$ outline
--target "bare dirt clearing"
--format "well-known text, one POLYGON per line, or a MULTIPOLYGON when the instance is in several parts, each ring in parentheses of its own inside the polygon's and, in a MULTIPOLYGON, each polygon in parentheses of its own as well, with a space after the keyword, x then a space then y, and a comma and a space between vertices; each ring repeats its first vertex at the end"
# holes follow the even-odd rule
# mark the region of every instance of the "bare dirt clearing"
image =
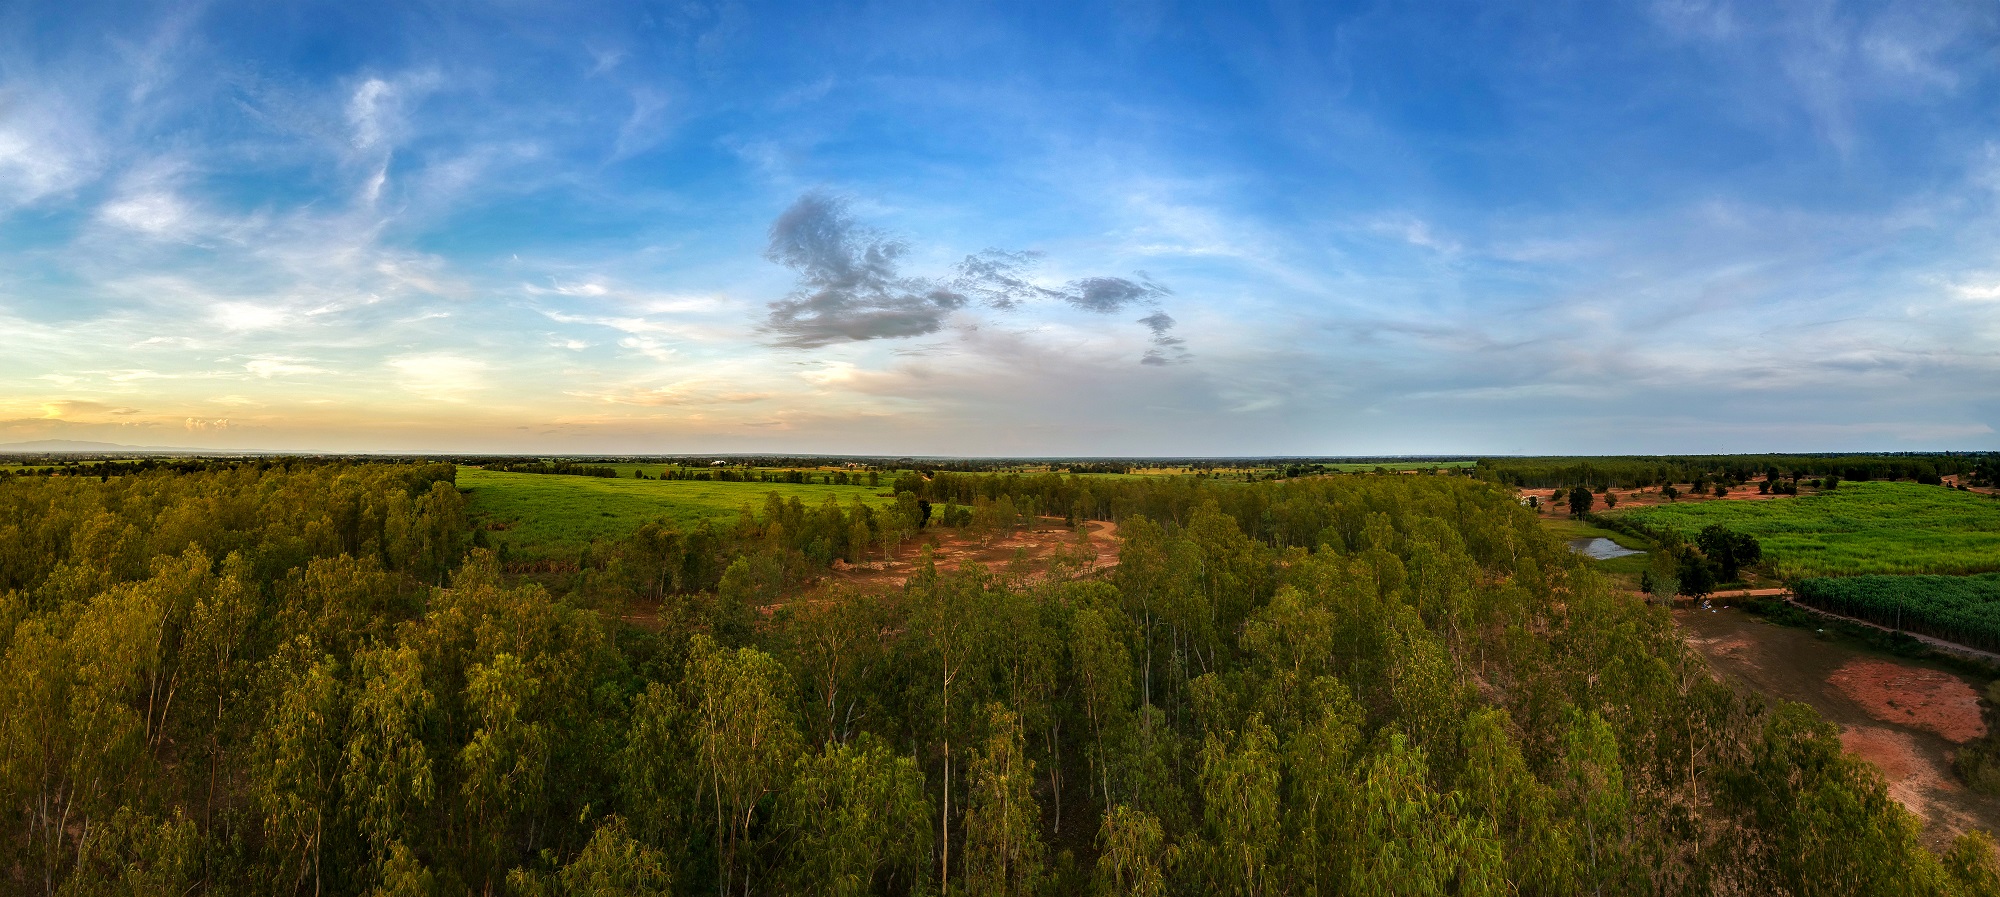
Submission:
MULTIPOLYGON (((1061 518, 1044 518, 1035 525, 985 537, 962 530, 936 529, 906 544, 896 558, 851 565, 837 560, 832 569, 816 582, 759 609, 767 616, 787 607, 820 605, 858 591, 876 592, 899 587, 917 571, 923 547, 930 546, 934 565, 941 570, 955 569, 970 562, 997 574, 1016 575, 1027 581, 1039 580, 1060 566, 1069 575, 1101 572, 1117 566, 1119 547, 1115 522, 1089 521, 1083 534, 1061 524, 1061 518)), ((655 631, 661 627, 661 602, 646 599, 631 602, 618 617, 625 622, 655 631)))
MULTIPOLYGON (((1966 485, 1965 491, 1991 495, 2000 494, 2000 488, 1989 486, 1976 486, 1966 485)), ((1966 479, 1956 475, 1948 475, 1942 478, 1945 485, 1955 488, 1966 483, 1966 479)))
MULTIPOLYGON (((1616 507, 1607 504, 1605 494, 1594 494, 1592 510, 1601 511, 1667 504, 1668 500, 1656 489, 1648 491, 1613 489, 1608 494, 1616 497, 1616 507)), ((1785 498, 1792 496, 1760 493, 1754 485, 1735 486, 1727 495, 1719 499, 1710 492, 1694 495, 1690 484, 1682 484, 1676 487, 1682 494, 1674 501, 1682 503, 1717 501, 1755 501, 1785 498)), ((1520 489, 1518 494, 1524 499, 1532 496, 1538 500, 1541 517, 1563 517, 1569 514, 1566 501, 1567 489, 1543 488, 1520 489)))
POLYGON ((1836 671, 1827 681, 1878 720, 1908 725, 1931 731, 1958 745, 1981 737, 1986 731, 1976 693, 1966 680, 1938 670, 1908 667, 1886 661, 1856 659, 1836 671))
POLYGON ((1840 727, 1843 745, 1849 752, 1879 766, 1895 798, 1925 820, 1925 841, 1935 847, 1945 847, 1953 836, 1969 828, 2000 829, 2000 800, 1968 790, 1955 779, 1949 764, 1955 744, 1984 732, 1974 684, 1959 675, 1919 662, 1888 658, 1819 638, 1810 630, 1775 625, 1733 608, 1675 610, 1674 615, 1687 640, 1726 679, 1773 698, 1803 702, 1840 727))
POLYGON ((828 583, 867 588, 902 585, 916 571, 923 545, 931 546, 933 563, 940 569, 954 569, 969 561, 997 574, 1022 567, 1030 577, 1046 570, 1051 563, 1065 561, 1080 565, 1086 571, 1110 568, 1118 563, 1117 524, 1106 521, 1090 521, 1082 539, 1076 531, 1061 525, 1059 518, 1047 518, 1032 527, 1020 527, 1006 534, 982 538, 964 531, 938 530, 904 547, 896 558, 852 565, 838 562, 827 578, 828 583))

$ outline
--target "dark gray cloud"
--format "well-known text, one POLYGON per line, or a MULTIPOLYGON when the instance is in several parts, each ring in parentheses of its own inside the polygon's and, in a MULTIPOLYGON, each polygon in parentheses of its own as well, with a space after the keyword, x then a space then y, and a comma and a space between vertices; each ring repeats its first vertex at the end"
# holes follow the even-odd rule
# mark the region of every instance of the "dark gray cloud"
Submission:
POLYGON ((1146 325, 1153 333, 1153 348, 1149 349, 1141 359, 1143 365, 1163 365, 1186 360, 1189 356, 1184 339, 1169 335, 1177 322, 1163 311, 1156 311, 1151 315, 1138 319, 1138 323, 1146 325))
POLYGON ((1079 308, 1100 313, 1114 313, 1131 305, 1153 303, 1170 292, 1141 275, 1139 281, 1113 277, 1096 277, 1079 280, 1069 285, 1069 295, 1065 296, 1066 301, 1079 308))
POLYGON ((898 263, 907 250, 906 244, 858 225, 838 198, 815 192, 806 194, 776 220, 771 229, 766 257, 799 273, 800 287, 784 300, 772 303, 763 329, 778 337, 778 345, 809 348, 841 342, 926 335, 940 330, 946 315, 968 303, 964 296, 924 279, 900 277, 898 263))
POLYGON ((842 342, 913 337, 938 332, 950 313, 974 304, 1009 312, 1031 302, 1060 301, 1078 309, 1108 315, 1135 306, 1154 307, 1155 313, 1139 320, 1153 331, 1153 347, 1141 361, 1147 364, 1163 364, 1189 356, 1182 340, 1167 335, 1176 322, 1157 307, 1172 292, 1140 272, 1134 280, 1120 277, 1086 277, 1057 288, 1045 287, 1030 279, 1041 253, 988 249, 963 259, 948 278, 903 277, 899 265, 909 245, 856 223, 842 198, 815 191, 803 195, 772 224, 766 257, 799 273, 799 287, 783 300, 771 303, 762 327, 780 347, 813 348, 842 342))

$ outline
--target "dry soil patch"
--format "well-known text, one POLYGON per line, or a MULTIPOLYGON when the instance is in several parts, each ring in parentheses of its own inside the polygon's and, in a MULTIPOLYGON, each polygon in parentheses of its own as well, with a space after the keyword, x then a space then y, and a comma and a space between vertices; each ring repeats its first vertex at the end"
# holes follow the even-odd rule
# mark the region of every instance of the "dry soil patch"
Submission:
POLYGON ((1975 690, 1963 679, 1938 670, 1908 667, 1881 660, 1855 659, 1830 675, 1828 682, 1877 720, 1903 724, 1933 732, 1954 743, 1962 744, 1983 736, 1986 730, 1975 690))
POLYGON ((1951 771, 1950 760, 1958 739, 1978 736, 1977 697, 1970 682, 1952 673, 1918 662, 1883 657, 1840 642, 1821 639, 1812 630, 1773 625, 1738 609, 1678 609, 1673 614, 1687 640, 1723 679, 1774 698, 1806 703, 1839 727, 1845 750, 1880 767, 1893 797, 1925 821, 1924 838, 1932 847, 1943 848, 1959 833, 1971 828, 2000 831, 2000 800, 1963 788, 1951 771))

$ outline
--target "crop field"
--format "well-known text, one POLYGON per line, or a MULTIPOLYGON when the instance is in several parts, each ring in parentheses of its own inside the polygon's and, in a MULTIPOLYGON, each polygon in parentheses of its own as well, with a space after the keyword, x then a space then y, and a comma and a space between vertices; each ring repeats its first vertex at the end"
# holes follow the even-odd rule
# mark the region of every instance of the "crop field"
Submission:
POLYGON ((813 507, 829 496, 844 505, 856 498, 876 508, 894 504, 881 487, 622 479, 542 474, 506 473, 473 468, 459 468, 456 484, 468 493, 471 512, 478 524, 505 527, 496 537, 529 554, 564 553, 577 550, 595 539, 621 537, 648 522, 665 520, 685 527, 715 518, 733 518, 746 506, 759 513, 769 493, 775 493, 813 507))
POLYGON ((2000 573, 1964 576, 1913 575, 1837 577, 1808 579, 1793 583, 1793 591, 1801 602, 1882 625, 1899 627, 1988 650, 2000 650, 2000 573))
POLYGON ((1781 578, 1872 574, 1962 574, 2000 570, 2000 501, 1978 494, 1913 483, 1848 482, 1835 491, 1767 501, 1713 501, 1658 505, 1618 512, 1614 515, 1642 527, 1675 531, 1690 538, 1712 523, 1757 537, 1781 578))

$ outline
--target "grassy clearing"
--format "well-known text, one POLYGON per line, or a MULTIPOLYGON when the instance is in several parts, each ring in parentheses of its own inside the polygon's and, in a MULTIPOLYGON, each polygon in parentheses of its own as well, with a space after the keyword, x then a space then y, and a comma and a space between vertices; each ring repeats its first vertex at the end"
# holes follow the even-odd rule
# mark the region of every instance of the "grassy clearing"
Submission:
POLYGON ((2000 502, 1982 495, 1911 483, 1849 482, 1834 491, 1766 501, 1716 501, 1660 505, 1613 513, 1643 527, 1671 530, 1690 537, 1709 524, 1720 524, 1756 537, 1781 578, 1870 574, 1970 573, 2000 570, 2000 502))
POLYGON ((518 552, 529 556, 572 553, 595 539, 623 537, 646 522, 663 521, 690 528, 704 520, 735 517, 747 504, 754 512, 760 511, 769 493, 797 499, 811 508, 830 496, 843 505, 856 498, 876 508, 893 504, 884 487, 643 480, 628 478, 616 479, 576 476, 508 473, 461 467, 456 484, 468 493, 473 516, 479 524, 505 528, 492 534, 518 552))

